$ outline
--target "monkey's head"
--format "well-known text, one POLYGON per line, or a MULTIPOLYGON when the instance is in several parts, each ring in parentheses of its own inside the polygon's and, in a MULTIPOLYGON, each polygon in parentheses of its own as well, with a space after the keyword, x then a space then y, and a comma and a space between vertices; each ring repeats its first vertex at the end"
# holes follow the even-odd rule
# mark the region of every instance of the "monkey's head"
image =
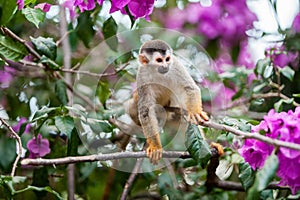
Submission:
POLYGON ((149 67, 155 67, 159 73, 164 74, 168 72, 172 62, 172 50, 170 46, 165 42, 161 40, 152 40, 143 44, 140 49, 139 54, 139 60, 142 65, 149 67))

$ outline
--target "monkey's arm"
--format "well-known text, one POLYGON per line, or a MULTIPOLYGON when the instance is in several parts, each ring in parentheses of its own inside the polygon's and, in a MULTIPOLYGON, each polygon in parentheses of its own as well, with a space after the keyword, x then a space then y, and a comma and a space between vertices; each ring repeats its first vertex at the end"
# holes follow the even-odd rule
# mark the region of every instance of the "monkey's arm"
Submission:
POLYGON ((154 94, 151 91, 151 86, 147 85, 143 86, 141 86, 138 90, 139 97, 138 102, 139 119, 143 129, 143 132, 145 136, 147 141, 147 146, 148 144, 146 151, 147 155, 149 158, 151 163, 156 164, 161 159, 162 155, 162 146, 160 141, 159 130, 159 125, 158 120, 156 116, 155 110, 156 100, 155 102, 155 97, 151 96, 154 94))
POLYGON ((202 106, 201 94, 199 89, 194 83, 193 85, 187 86, 184 87, 185 92, 186 108, 188 112, 188 116, 187 117, 188 121, 193 122, 191 123, 197 124, 201 123, 201 122, 209 120, 209 118, 207 114, 203 111, 202 106))

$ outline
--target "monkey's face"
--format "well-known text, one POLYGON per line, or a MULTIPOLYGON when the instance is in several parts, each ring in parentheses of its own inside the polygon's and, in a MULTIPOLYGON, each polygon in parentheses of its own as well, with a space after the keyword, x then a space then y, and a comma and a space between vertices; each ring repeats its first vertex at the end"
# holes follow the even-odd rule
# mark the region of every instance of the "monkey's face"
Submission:
POLYGON ((140 62, 148 67, 154 67, 160 74, 164 74, 168 72, 171 65, 171 62, 172 58, 169 52, 163 54, 160 52, 154 52, 151 54, 146 53, 144 54, 140 54, 139 57, 140 62))

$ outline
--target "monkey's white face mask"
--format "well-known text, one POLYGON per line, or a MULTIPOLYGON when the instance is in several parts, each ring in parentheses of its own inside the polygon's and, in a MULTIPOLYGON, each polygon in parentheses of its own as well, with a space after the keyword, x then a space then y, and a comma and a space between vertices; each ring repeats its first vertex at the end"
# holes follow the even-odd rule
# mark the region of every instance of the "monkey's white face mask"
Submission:
POLYGON ((140 59, 139 57, 140 62, 144 65, 148 65, 148 67, 152 67, 156 69, 160 74, 164 74, 168 72, 171 65, 171 61, 172 61, 171 57, 170 52, 167 51, 165 54, 161 54, 160 52, 153 52, 153 54, 152 55, 144 54, 140 55, 140 59))

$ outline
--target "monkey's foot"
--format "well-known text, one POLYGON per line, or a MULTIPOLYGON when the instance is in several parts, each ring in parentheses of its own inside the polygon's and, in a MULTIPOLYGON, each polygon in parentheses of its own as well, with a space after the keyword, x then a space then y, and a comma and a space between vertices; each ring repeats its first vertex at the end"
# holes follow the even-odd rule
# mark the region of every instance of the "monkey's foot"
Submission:
POLYGON ((187 116, 187 121, 198 125, 199 123, 203 123, 204 121, 208 121, 209 119, 209 118, 206 112, 202 111, 198 112, 200 113, 195 113, 189 112, 187 116))
POLYGON ((162 147, 158 147, 150 145, 149 145, 146 150, 147 157, 149 157, 151 163, 156 165, 158 162, 162 157, 162 147))

